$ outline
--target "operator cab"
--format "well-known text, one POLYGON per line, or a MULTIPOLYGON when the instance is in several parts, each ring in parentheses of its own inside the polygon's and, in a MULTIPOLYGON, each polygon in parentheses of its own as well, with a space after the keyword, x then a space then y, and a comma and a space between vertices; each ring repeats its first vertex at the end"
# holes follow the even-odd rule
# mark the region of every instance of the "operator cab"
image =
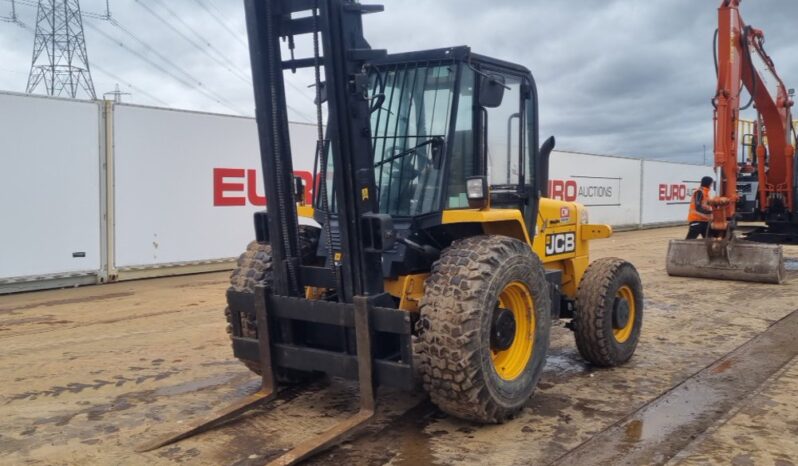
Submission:
MULTIPOLYGON (((547 181, 541 161, 549 157, 538 150, 538 108, 536 87, 530 71, 524 67, 475 54, 467 47, 452 48, 390 55, 369 65, 369 97, 371 104, 372 153, 379 213, 391 216, 398 241, 395 247, 382 253, 385 279, 411 273, 413 269, 426 270, 441 251, 454 240, 474 233, 468 225, 445 225, 441 218, 446 211, 491 207, 521 210, 529 231, 534 231, 540 193, 547 181)), ((334 192, 332 173, 328 170, 326 178, 328 192, 334 192)), ((334 196, 331 196, 331 212, 335 213, 334 196)), ((320 255, 326 249, 322 243, 319 248, 320 255)))

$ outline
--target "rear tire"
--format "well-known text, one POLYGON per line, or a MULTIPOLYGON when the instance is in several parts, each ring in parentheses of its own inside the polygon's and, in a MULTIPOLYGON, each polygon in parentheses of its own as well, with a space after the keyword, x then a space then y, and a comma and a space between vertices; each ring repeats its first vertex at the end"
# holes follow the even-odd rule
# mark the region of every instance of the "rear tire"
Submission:
POLYGON ((434 403, 445 412, 457 417, 483 423, 501 423, 517 414, 525 405, 532 394, 542 373, 548 347, 551 321, 551 303, 542 263, 526 243, 501 236, 478 236, 454 242, 433 266, 420 307, 418 350, 423 385, 434 403), (512 312, 515 324, 507 331, 512 341, 495 342, 499 319, 497 315, 504 309, 512 312))
MULTIPOLYGON (((246 251, 239 257, 236 267, 231 274, 229 290, 240 292, 254 293, 256 285, 271 283, 273 274, 271 248, 269 244, 252 241, 248 246, 246 251)), ((304 226, 300 226, 300 249, 303 258, 314 256, 318 242, 318 229, 304 226)), ((285 369, 279 369, 274 372, 279 383, 297 383, 308 379, 312 374, 300 371, 285 369)), ((243 336, 253 338, 257 337, 257 324, 254 318, 243 317, 241 324, 243 336)), ((261 375, 260 363, 250 360, 238 358, 246 367, 256 374, 261 375)), ((225 309, 226 330, 232 341, 232 332, 231 313, 228 305, 225 309)))
POLYGON ((612 367, 620 365, 628 361, 634 353, 639 340, 642 326, 644 300, 641 280, 637 271, 632 264, 617 258, 606 258, 592 262, 588 268, 578 288, 573 326, 577 346, 582 357, 594 365, 604 367, 612 367))

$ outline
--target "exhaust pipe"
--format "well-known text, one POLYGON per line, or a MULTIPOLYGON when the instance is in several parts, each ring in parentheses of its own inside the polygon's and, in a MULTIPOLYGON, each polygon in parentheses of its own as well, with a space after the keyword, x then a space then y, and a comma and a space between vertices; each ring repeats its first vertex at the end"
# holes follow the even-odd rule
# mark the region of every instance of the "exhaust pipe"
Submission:
POLYGON ((756 243, 737 239, 708 239, 706 240, 672 240, 669 244, 666 269, 669 275, 676 276, 777 284, 785 283, 786 271, 782 246, 756 243))

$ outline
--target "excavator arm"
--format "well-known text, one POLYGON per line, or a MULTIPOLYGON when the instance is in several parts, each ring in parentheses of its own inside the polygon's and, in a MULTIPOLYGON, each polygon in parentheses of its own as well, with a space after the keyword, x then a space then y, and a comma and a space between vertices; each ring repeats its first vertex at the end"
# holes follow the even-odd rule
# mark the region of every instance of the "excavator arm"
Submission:
POLYGON ((791 108, 794 103, 772 60, 764 48, 765 35, 762 31, 745 24, 739 12, 740 0, 724 0, 719 10, 716 59, 718 75, 717 93, 713 101, 715 108, 715 167, 721 170, 720 198, 714 202, 716 212, 713 218, 713 230, 724 230, 728 228, 727 221, 734 217, 736 208, 739 165, 737 154, 739 143, 739 120, 741 108, 741 92, 744 87, 751 96, 751 102, 758 111, 756 161, 759 177, 759 193, 762 210, 768 210, 775 202, 793 212, 795 204, 793 180, 795 150, 791 137, 792 121, 791 108), (754 57, 760 59, 770 80, 757 69, 754 57))

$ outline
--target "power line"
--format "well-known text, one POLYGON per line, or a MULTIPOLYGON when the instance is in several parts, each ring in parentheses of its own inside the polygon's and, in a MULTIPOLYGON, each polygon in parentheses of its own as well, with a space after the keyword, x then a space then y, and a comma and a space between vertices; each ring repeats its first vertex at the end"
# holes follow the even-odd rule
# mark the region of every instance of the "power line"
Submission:
POLYGON ((16 23, 19 27, 31 33, 35 33, 35 31, 31 29, 31 28, 21 21, 17 19, 16 23))
MULTIPOLYGON (((207 56, 225 68, 234 75, 250 86, 253 85, 252 81, 246 76, 235 70, 237 65, 228 59, 217 49, 201 34, 184 21, 176 12, 168 7, 160 0, 154 0, 176 20, 181 24, 198 39, 205 44, 227 63, 227 65, 221 63, 203 47, 189 38, 161 16, 138 0, 134 0, 141 6, 179 35, 190 44, 202 52, 207 56)), ((309 122, 313 122, 306 114, 291 106, 287 107, 300 117, 309 122)), ((286 82, 304 97, 313 102, 312 98, 305 94, 303 90, 292 82, 288 81, 286 82)))
MULTIPOLYGON (((154 62, 144 55, 111 36, 95 25, 90 22, 85 23, 91 28, 111 42, 115 43, 130 53, 138 57, 152 66, 176 80, 188 88, 196 89, 215 102, 220 104, 237 113, 242 114, 246 113, 238 109, 231 103, 221 96, 204 87, 203 83, 198 80, 177 66, 172 61, 144 42, 114 19, 110 18, 110 10, 106 10, 106 14, 90 14, 82 11, 82 16, 87 16, 94 19, 100 19, 108 21, 128 35, 150 52, 156 55, 164 62, 169 64, 175 68, 185 76, 184 78, 177 76, 162 66, 154 62), (196 80, 196 84, 190 82, 196 80)), ((34 7, 38 5, 29 0, 15 0, 22 5, 34 7)), ((160 99, 154 99, 162 102, 160 99)), ((12 2, 14 0, 6 0, 12 2)))
MULTIPOLYGON (((249 51, 249 47, 247 43, 241 39, 240 35, 230 28, 222 18, 224 15, 220 9, 210 0, 206 5, 205 0, 193 0, 203 9, 219 24, 226 30, 243 46, 249 51), (212 7, 216 12, 211 11, 212 7)), ((302 96, 311 102, 315 102, 314 98, 307 94, 305 90, 290 81, 286 80, 285 82, 302 96)), ((299 113, 298 111, 294 110, 295 112, 299 113)))
MULTIPOLYGON (((170 105, 163 100, 155 96, 141 88, 129 82, 125 79, 115 74, 109 70, 95 63, 92 67, 96 70, 125 85, 129 88, 144 96, 148 97, 154 101, 166 107, 170 105)), ((33 33, 34 31, 27 25, 21 21, 17 20, 17 25, 27 31, 33 33)), ((20 73, 24 75, 28 73, 20 73)))
MULTIPOLYGON (((161 105, 168 106, 168 103, 146 91, 132 84, 110 71, 95 63, 92 67, 95 69, 119 82, 123 83, 131 89, 143 95, 148 97, 154 101, 160 103, 161 105)), ((21 21, 17 19, 16 24, 24 30, 33 33, 35 32, 31 28, 21 21)), ((28 73, 20 73, 24 75, 28 73)))
POLYGON ((6 17, 0 16, 0 21, 9 22, 14 22, 14 24, 17 20, 16 11, 15 0, 10 0, 11 5, 11 9, 10 16, 6 17))
MULTIPOLYGON (((199 33, 187 23, 173 10, 159 0, 155 0, 156 3, 160 4, 161 8, 165 10, 178 22, 198 39, 206 45, 208 49, 212 50, 218 57, 226 63, 225 68, 240 79, 251 86, 252 84, 250 79, 239 71, 235 69, 238 66, 230 60, 207 40, 203 35, 199 33)), ((198 47, 202 50, 206 50, 204 48, 198 47)), ((191 45, 195 45, 193 41, 191 45)), ((209 57, 211 55, 206 53, 209 57)))
POLYGON ((210 10, 210 8, 201 0, 195 0, 195 2, 203 9, 219 24, 227 31, 242 45, 246 48, 248 48, 248 44, 243 40, 241 39, 240 35, 229 26, 222 18, 224 14, 211 1, 210 6, 213 7, 218 13, 218 15, 210 10))
MULTIPOLYGON (((238 114, 246 114, 225 98, 205 86, 202 81, 198 79, 184 69, 177 65, 173 61, 145 42, 111 16, 110 8, 106 8, 106 13, 89 13, 83 12, 83 16, 94 19, 108 22, 128 36, 147 51, 176 71, 171 71, 144 54, 129 46, 123 41, 108 34, 90 21, 86 22, 88 26, 110 42, 115 44, 186 87, 195 90, 216 103, 222 105, 238 114)), ((165 106, 170 105, 161 99, 128 82, 104 68, 93 63, 92 67, 122 83, 139 93, 165 106)), ((207 55, 219 64, 219 60, 208 54, 206 50, 199 46, 183 33, 176 29, 161 16, 138 0, 135 1, 196 48, 200 49, 207 55)), ((286 106, 300 119, 309 122, 313 122, 304 112, 290 105, 286 106)), ((286 83, 304 97, 313 101, 298 85, 286 80, 286 83)), ((11 3, 18 2, 22 5, 34 7, 38 5, 31 0, 5 0, 11 3)), ((191 32, 199 37, 199 33, 181 20, 180 22, 186 26, 191 32)), ((21 21, 17 20, 17 24, 30 31, 21 21)), ((200 5, 211 14, 206 5, 200 5)), ((175 12, 165 8, 174 17, 175 12)), ((246 82, 251 86, 251 82, 247 78, 246 82)), ((239 40, 246 48, 247 44, 239 40)), ((222 54, 215 49, 216 54, 222 54)))
POLYGON ((0 16, 0 21, 7 22, 15 23, 21 26, 25 25, 20 21, 16 12, 16 4, 19 3, 28 6, 35 7, 39 6, 35 3, 22 0, 5 0, 11 4, 11 15, 8 17, 4 17, 0 16))
POLYGON ((108 76, 117 81, 125 85, 129 88, 138 93, 143 95, 160 104, 167 107, 170 105, 168 103, 146 91, 128 82, 124 79, 104 68, 95 64, 94 63, 93 68, 108 76))
MULTIPOLYGON (((12 4, 12 13, 16 12, 15 11, 15 4, 19 4, 25 6, 36 8, 39 4, 34 1, 28 0, 4 0, 12 4)), ((85 17, 97 19, 105 19, 106 15, 98 13, 83 11, 85 10, 81 10, 81 15, 85 17)), ((15 14, 11 17, 16 16, 15 14)))
POLYGON ((224 12, 219 7, 214 0, 207 0, 207 5, 217 12, 220 18, 220 19, 224 19, 226 22, 229 18, 228 15, 224 12))
POLYGON ((0 71, 10 73, 20 74, 24 75, 28 75, 28 73, 27 72, 23 72, 18 70, 14 70, 5 68, 0 68, 0 71))
POLYGON ((163 61, 169 64, 184 76, 179 76, 152 60, 148 57, 140 52, 128 46, 122 41, 115 38, 90 22, 87 23, 90 27, 111 42, 117 45, 163 73, 168 75, 188 88, 195 89, 218 104, 222 105, 235 112, 243 115, 244 113, 223 97, 210 90, 200 81, 178 66, 171 62, 168 58, 144 42, 131 32, 125 28, 115 20, 111 20, 113 25, 127 34, 147 50, 155 55, 163 61))
POLYGON ((184 33, 178 29, 170 22, 147 5, 139 0, 134 0, 137 4, 147 11, 159 21, 194 47, 221 66, 229 70, 235 75, 235 73, 230 67, 208 52, 206 48, 198 44, 184 33))
MULTIPOLYGON (((187 42, 199 50, 219 64, 222 64, 215 57, 207 52, 207 50, 198 44, 184 33, 176 28, 168 21, 151 8, 139 0, 135 0, 137 4, 143 8, 174 32, 184 39, 187 42)), ((308 122, 314 122, 307 115, 295 108, 287 105, 287 107, 300 117, 308 122)), ((290 82, 288 83, 303 95, 308 98, 297 86, 290 82)), ((248 84, 252 85, 251 81, 245 80, 248 84)))

